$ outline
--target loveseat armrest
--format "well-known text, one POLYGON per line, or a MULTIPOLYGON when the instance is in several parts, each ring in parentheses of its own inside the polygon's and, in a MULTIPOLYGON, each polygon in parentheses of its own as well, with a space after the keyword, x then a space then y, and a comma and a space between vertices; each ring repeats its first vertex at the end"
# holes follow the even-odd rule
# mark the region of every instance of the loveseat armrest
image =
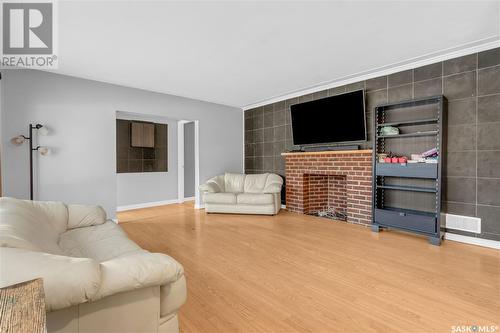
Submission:
POLYGON ((101 206, 93 205, 87 205, 71 204, 67 205, 68 211, 68 224, 67 229, 71 229, 99 225, 105 223, 107 219, 105 210, 101 206))
POLYGON ((269 174, 267 180, 266 179, 266 184, 264 188, 263 193, 280 193, 282 188, 283 182, 283 178, 276 174, 269 174))
POLYGON ((183 268, 176 260, 164 254, 156 253, 150 253, 146 251, 142 251, 133 254, 115 258, 100 263, 101 279, 101 286, 97 293, 93 297, 93 301, 104 297, 122 292, 153 286, 161 286, 178 280, 184 273, 183 268))
POLYGON ((16 248, 0 247, 0 287, 5 287, 17 283, 38 278, 42 278, 44 287, 46 308, 47 311, 52 311, 68 307, 89 301, 96 293, 99 288, 100 282, 99 264, 91 258, 76 258, 26 250, 16 248))
POLYGON ((199 188, 200 192, 205 193, 207 192, 212 193, 216 193, 220 192, 220 190, 218 186, 215 183, 211 182, 207 182, 207 183, 200 185, 199 188))

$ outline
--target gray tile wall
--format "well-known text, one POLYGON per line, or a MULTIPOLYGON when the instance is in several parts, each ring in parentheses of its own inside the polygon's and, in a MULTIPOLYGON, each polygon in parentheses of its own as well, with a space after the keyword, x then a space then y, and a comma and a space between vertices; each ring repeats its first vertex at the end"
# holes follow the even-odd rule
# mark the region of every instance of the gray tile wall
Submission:
MULTIPOLYGON (((367 124, 369 140, 361 146, 371 149, 372 145, 373 108, 382 103, 443 94, 448 100, 448 135, 446 179, 445 183, 447 195, 443 206, 446 212, 482 218, 482 234, 477 237, 500 240, 500 48, 477 53, 389 75, 330 89, 306 95, 245 111, 245 169, 247 173, 273 172, 284 175, 284 161, 280 154, 292 147, 292 140, 290 118, 290 105, 322 98, 354 90, 366 89, 366 98, 367 124)), ((462 233, 470 237, 476 234, 462 233)))

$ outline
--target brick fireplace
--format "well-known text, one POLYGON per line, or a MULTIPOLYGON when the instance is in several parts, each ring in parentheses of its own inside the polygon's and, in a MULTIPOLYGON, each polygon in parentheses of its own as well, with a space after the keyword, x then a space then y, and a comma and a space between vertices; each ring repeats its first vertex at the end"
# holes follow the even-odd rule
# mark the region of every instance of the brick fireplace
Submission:
POLYGON ((289 211, 307 214, 311 214, 331 208, 346 214, 348 222, 366 224, 371 224, 372 208, 371 192, 372 186, 372 150, 355 150, 353 151, 307 152, 299 153, 282 153, 285 158, 286 182, 286 206, 289 211))

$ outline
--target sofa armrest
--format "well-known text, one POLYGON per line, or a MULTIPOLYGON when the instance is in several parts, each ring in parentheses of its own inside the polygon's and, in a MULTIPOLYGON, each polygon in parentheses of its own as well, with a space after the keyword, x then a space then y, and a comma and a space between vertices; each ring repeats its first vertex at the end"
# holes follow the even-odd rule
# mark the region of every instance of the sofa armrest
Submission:
POLYGON ((173 282, 179 279, 183 274, 183 267, 176 261, 172 258, 164 254, 156 253, 150 253, 146 251, 142 251, 135 254, 120 257, 105 261, 100 263, 101 279, 101 285, 98 291, 91 299, 96 300, 104 297, 122 292, 153 286, 159 286, 173 282))
POLYGON ((84 205, 72 204, 67 206, 68 208, 68 224, 67 229, 71 229, 90 226, 99 225, 105 223, 107 219, 105 210, 101 206, 93 205, 84 205))
POLYGON ((263 191, 265 193, 280 193, 282 188, 283 183, 283 179, 278 175, 274 174, 269 174, 267 180, 266 179, 266 184, 263 191))
POLYGON ((0 247, 0 287, 5 287, 17 283, 37 278, 42 278, 44 288, 47 311, 52 311, 68 307, 89 301, 96 293, 99 288, 100 282, 100 275, 98 263, 92 259, 86 258, 76 258, 45 253, 29 251, 24 249, 0 247))
POLYGON ((187 297, 187 293, 186 280, 184 275, 177 280, 171 283, 160 286, 160 318, 168 318, 175 314, 185 302, 187 297))
POLYGON ((205 192, 214 193, 220 192, 220 190, 218 186, 215 183, 211 182, 207 182, 207 183, 200 185, 199 188, 200 192, 205 193, 205 192))

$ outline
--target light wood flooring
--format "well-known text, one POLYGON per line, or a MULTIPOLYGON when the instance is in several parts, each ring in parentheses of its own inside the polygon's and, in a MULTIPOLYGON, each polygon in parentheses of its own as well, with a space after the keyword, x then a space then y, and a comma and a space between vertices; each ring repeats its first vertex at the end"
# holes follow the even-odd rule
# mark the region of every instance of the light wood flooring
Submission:
POLYGON ((205 214, 203 210, 194 210, 192 202, 123 212, 119 213, 119 222, 131 238, 148 251, 165 253, 175 258, 184 266, 188 285, 188 301, 180 310, 180 332, 437 332, 452 332, 452 325, 500 325, 500 251, 445 240, 440 247, 429 245, 426 238, 392 231, 373 233, 366 227, 283 211, 275 217, 235 215, 205 214))

